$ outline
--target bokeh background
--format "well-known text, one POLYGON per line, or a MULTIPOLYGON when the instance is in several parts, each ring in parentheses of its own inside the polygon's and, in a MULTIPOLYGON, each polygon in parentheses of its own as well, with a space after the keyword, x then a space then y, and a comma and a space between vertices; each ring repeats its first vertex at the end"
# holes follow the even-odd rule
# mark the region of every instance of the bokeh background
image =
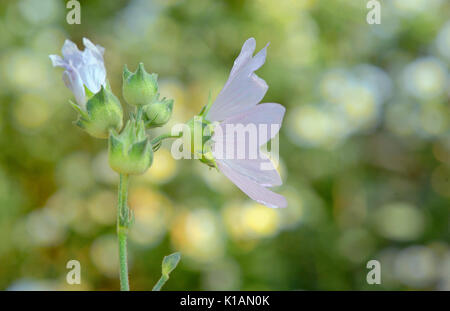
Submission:
MULTIPOLYGON (((251 201, 223 176, 193 160, 173 160, 168 142, 156 153, 153 167, 144 175, 132 180, 129 201, 136 217, 129 239, 131 289, 150 290, 159 277, 162 257, 174 251, 182 252, 182 260, 164 289, 169 290, 415 290, 450 290, 449 210, 450 204, 450 74, 450 2, 445 0, 381 0, 381 25, 366 24, 366 0, 248 0, 220 1, 148 0, 117 1, 81 0, 81 25, 67 25, 65 0, 0 1, 0 289, 118 290, 118 264, 115 231, 117 175, 107 167, 106 141, 92 138, 71 123, 78 117, 67 101, 73 97, 61 81, 62 69, 52 67, 47 54, 58 54, 66 37, 81 45, 82 36, 106 48, 105 61, 113 92, 121 98, 121 73, 124 63, 133 70, 141 60, 149 71, 158 72, 162 95, 176 99, 172 123, 188 121, 206 102, 209 91, 216 95, 226 81, 233 62, 246 38, 255 36, 258 50, 270 41, 267 62, 257 73, 270 85, 264 101, 281 103, 288 109, 280 135, 280 170, 285 184, 276 190, 287 196, 290 205, 284 210, 268 209, 251 201), (73 258, 81 262, 82 285, 66 284, 66 263, 73 258), (381 262, 382 285, 368 285, 366 263, 373 258, 381 262)), ((153 133, 164 132, 170 125, 153 133)))

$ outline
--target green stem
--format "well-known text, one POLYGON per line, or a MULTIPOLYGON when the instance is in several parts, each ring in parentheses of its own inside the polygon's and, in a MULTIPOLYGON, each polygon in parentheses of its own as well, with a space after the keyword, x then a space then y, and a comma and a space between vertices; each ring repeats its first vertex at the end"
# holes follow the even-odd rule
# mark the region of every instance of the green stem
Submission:
POLYGON ((117 229, 119 248, 120 279, 120 289, 123 291, 129 291, 128 271, 127 256, 127 239, 129 223, 129 211, 127 203, 128 186, 128 182, 129 176, 125 174, 120 174, 120 179, 119 183, 118 196, 117 224, 117 229))
POLYGON ((161 277, 155 285, 152 290, 153 291, 160 291, 162 287, 167 281, 169 278, 168 276, 164 275, 161 276, 161 277))
POLYGON ((136 120, 139 121, 142 119, 143 113, 143 108, 142 106, 139 106, 137 107, 136 120))
POLYGON ((165 139, 172 138, 178 138, 182 136, 182 133, 181 133, 177 135, 167 134, 163 134, 153 139, 151 142, 152 145, 156 145, 160 142, 165 139))

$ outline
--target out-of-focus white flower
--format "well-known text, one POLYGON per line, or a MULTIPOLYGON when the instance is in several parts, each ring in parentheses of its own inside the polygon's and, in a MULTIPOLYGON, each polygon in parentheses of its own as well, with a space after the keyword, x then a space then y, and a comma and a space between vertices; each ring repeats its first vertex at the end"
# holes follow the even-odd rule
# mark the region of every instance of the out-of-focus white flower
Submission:
POLYGON ((101 86, 106 86, 106 71, 103 60, 104 48, 99 45, 94 45, 88 38, 83 38, 83 43, 85 47, 85 51, 80 51, 76 45, 76 44, 69 40, 66 40, 62 48, 62 57, 58 55, 50 55, 53 66, 63 67, 65 70, 63 74, 63 80, 66 86, 72 91, 79 106, 84 109, 87 101, 86 90, 94 94, 100 91, 101 86))
POLYGON ((394 274, 399 281, 404 284, 413 288, 425 288, 434 284, 439 274, 438 265, 439 261, 435 253, 428 247, 421 245, 413 245, 400 251, 396 257, 394 263, 394 274))
POLYGON ((420 100, 429 100, 438 97, 445 93, 445 90, 448 84, 447 77, 448 75, 446 65, 438 59, 433 57, 425 57, 417 59, 408 65, 406 67, 402 77, 405 90, 410 94, 420 100))

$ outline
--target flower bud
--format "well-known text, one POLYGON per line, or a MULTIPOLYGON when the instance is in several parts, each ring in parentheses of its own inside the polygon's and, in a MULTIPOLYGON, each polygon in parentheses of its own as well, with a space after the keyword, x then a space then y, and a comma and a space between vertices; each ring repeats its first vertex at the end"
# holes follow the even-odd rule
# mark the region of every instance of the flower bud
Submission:
POLYGON ((92 136, 98 138, 107 138, 111 130, 120 131, 123 125, 123 113, 121 105, 118 99, 113 93, 102 86, 99 92, 94 95, 87 101, 86 110, 81 109, 78 105, 73 104, 72 106, 81 114, 76 124, 87 132, 92 136))
POLYGON ((172 114, 173 106, 173 100, 168 99, 164 98, 158 100, 152 104, 144 106, 144 114, 145 126, 148 128, 159 127, 165 125, 169 120, 172 114))
POLYGON ((140 63, 135 73, 131 73, 125 65, 123 72, 123 96, 128 104, 137 106, 149 104, 153 103, 156 98, 158 90, 157 78, 157 74, 149 74, 145 71, 143 63, 140 63))
POLYGON ((116 172, 124 174, 134 174, 136 175, 144 173, 150 166, 153 160, 153 153, 151 144, 146 135, 143 121, 129 120, 124 129, 119 135, 112 133, 109 139, 109 164, 116 172))

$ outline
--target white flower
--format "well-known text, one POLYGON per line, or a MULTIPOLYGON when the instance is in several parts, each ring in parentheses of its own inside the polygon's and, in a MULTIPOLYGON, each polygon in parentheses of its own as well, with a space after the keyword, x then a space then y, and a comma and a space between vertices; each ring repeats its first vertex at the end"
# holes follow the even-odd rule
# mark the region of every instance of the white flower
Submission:
POLYGON ((240 54, 235 61, 228 80, 213 104, 209 107, 206 116, 207 121, 219 122, 214 131, 212 148, 215 162, 220 171, 253 200, 270 207, 286 207, 287 203, 286 199, 281 195, 268 190, 267 188, 283 184, 280 177, 272 162, 262 155, 259 148, 276 135, 281 125, 285 110, 282 105, 274 103, 266 103, 258 104, 264 96, 268 88, 266 82, 253 73, 265 63, 267 45, 253 57, 256 43, 254 38, 250 38, 244 44, 240 54), (233 151, 241 147, 242 141, 234 140, 234 132, 227 132, 227 125, 238 125, 252 125, 259 129, 261 124, 268 126, 268 133, 263 133, 259 130, 258 141, 244 141, 245 157, 231 159, 218 155, 215 145, 219 144, 227 146, 233 146, 233 151), (257 157, 252 157, 249 151, 252 143, 257 144, 257 157))
POLYGON ((93 94, 99 92, 102 86, 106 86, 106 71, 103 60, 104 48, 98 45, 94 45, 89 39, 83 37, 83 43, 85 47, 85 51, 80 51, 76 45, 76 44, 69 40, 66 40, 62 48, 62 58, 58 55, 50 55, 53 66, 63 67, 65 70, 63 74, 63 80, 66 86, 72 91, 79 106, 84 109, 87 101, 85 87, 93 94))

